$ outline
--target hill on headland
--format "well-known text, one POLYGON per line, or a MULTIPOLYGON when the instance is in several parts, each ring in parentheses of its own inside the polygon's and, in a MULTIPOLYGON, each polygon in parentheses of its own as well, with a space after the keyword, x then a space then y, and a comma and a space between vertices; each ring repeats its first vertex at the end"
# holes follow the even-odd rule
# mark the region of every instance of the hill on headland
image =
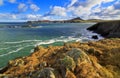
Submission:
POLYGON ((34 21, 30 21, 26 22, 29 24, 36 23, 81 23, 94 22, 100 22, 104 20, 96 19, 91 19, 85 20, 79 17, 75 17, 77 18, 74 18, 66 20, 42 20, 34 21))

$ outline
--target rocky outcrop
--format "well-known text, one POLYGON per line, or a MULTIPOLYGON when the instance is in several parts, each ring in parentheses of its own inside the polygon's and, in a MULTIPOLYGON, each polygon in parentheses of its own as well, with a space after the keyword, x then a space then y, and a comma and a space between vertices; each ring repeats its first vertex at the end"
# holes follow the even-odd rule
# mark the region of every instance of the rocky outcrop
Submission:
POLYGON ((97 35, 93 35, 92 38, 93 39, 98 39, 98 36, 97 35))
POLYGON ((102 35, 103 36, 109 38, 113 37, 111 38, 117 38, 115 37, 120 38, 120 21, 107 21, 105 22, 100 22, 88 28, 88 30, 90 30, 102 35))
POLYGON ((41 78, 120 78, 120 55, 120 39, 118 38, 114 38, 116 39, 109 39, 101 40, 96 42, 80 43, 79 42, 66 44, 63 46, 50 46, 46 48, 44 47, 38 46, 35 48, 35 52, 30 55, 31 56, 24 57, 9 61, 9 63, 7 67, 5 69, 1 70, 0 78, 41 78))

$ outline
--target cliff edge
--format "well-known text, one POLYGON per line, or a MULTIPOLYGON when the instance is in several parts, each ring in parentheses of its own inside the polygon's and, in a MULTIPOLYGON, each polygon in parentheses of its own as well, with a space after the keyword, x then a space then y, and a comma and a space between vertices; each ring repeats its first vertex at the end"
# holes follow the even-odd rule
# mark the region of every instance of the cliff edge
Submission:
POLYGON ((97 33, 102 35, 103 37, 110 38, 120 38, 120 20, 116 21, 112 21, 100 22, 88 28, 87 29, 91 31, 93 31, 97 33))
POLYGON ((29 56, 24 57, 9 61, 8 66, 4 68, 0 71, 0 78, 120 78, 120 43, 120 39, 118 38, 106 39, 98 41, 97 42, 91 41, 87 43, 82 43, 78 42, 74 43, 64 44, 64 46, 50 46, 46 48, 44 47, 39 46, 35 48, 34 53, 33 53, 29 56))

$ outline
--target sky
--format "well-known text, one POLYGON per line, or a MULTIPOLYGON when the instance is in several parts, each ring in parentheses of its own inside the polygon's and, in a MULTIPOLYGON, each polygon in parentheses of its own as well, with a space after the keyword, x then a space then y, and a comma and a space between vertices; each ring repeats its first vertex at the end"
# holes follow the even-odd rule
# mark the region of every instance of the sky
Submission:
POLYGON ((120 0, 0 0, 0 22, 20 21, 37 20, 65 20, 77 17, 79 17, 86 20, 87 19, 93 19, 116 20, 120 19, 120 0))

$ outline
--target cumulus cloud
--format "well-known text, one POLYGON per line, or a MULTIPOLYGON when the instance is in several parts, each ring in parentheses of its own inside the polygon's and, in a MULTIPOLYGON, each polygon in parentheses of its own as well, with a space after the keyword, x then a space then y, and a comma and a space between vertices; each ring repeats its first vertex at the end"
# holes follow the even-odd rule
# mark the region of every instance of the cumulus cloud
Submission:
POLYGON ((3 0, 0 0, 0 5, 3 5, 3 0))
POLYGON ((116 9, 119 9, 120 11, 120 1, 117 1, 114 5, 115 10, 116 9))
POLYGON ((110 5, 107 7, 101 6, 104 4, 105 4, 115 1, 113 0, 88 0, 84 1, 76 0, 71 0, 70 6, 69 4, 67 8, 68 10, 68 12, 70 12, 75 16, 79 16, 85 18, 83 19, 96 18, 102 19, 101 18, 106 16, 104 15, 108 16, 110 15, 110 16, 114 14, 119 13, 118 10, 115 10, 115 6, 118 8, 120 8, 120 7, 117 7, 120 5, 118 1, 118 3, 115 4, 117 5, 112 6, 114 5, 110 5))
POLYGON ((17 1, 15 0, 9 0, 10 3, 15 3, 17 1))
POLYGON ((60 16, 64 16, 62 17, 67 16, 66 11, 67 10, 63 7, 58 6, 54 6, 51 10, 49 14, 51 15, 60 16))
POLYGON ((27 14, 25 18, 25 19, 30 20, 37 20, 42 16, 39 14, 27 14))
POLYGON ((18 6, 18 8, 19 12, 23 12, 27 10, 27 8, 26 4, 22 3, 21 2, 18 6))
POLYGON ((37 5, 33 4, 31 4, 30 7, 30 9, 34 11, 35 12, 36 12, 40 9, 37 5))
POLYGON ((18 17, 23 20, 51 20, 51 16, 43 16, 40 14, 23 14, 25 15, 21 14, 23 15, 20 14, 18 17), (19 17, 19 16, 23 16, 24 17, 19 17))
MULTIPOLYGON (((110 18, 115 19, 119 19, 120 17, 120 1, 118 0, 114 1, 116 0, 70 0, 71 2, 65 6, 52 6, 50 7, 50 11, 49 11, 45 14, 42 15, 38 14, 28 14, 24 15, 16 14, 18 15, 13 14, 9 15, 10 14, 0 14, 0 18, 4 17, 5 18, 10 17, 10 19, 17 19, 17 18, 25 20, 37 20, 41 19, 45 20, 50 19, 54 20, 55 19, 67 19, 65 18, 70 19, 72 17, 76 17, 78 16, 84 19, 112 19, 110 18), (107 6, 102 6, 105 5, 106 5, 107 3, 107 6), (112 3, 114 4, 111 4, 112 3)), ((38 13, 37 11, 41 10, 40 9, 40 7, 39 7, 30 0, 26 0, 29 2, 27 3, 18 3, 18 8, 19 12, 25 12, 28 8, 28 10, 30 9, 34 12, 38 13)), ((17 1, 15 0, 7 0, 11 3, 15 3, 17 1)), ((3 0, 0 0, 0 5, 3 5, 3 0)))
MULTIPOLYGON (((96 17, 100 19, 119 19, 120 15, 120 7, 117 5, 120 5, 120 1, 119 1, 115 3, 110 6, 98 9, 100 10, 98 11, 93 11, 90 16, 90 18, 96 18, 96 17)), ((101 7, 102 7, 102 6, 101 5, 101 7)))
POLYGON ((11 19, 9 20, 13 19, 17 19, 17 16, 15 14, 5 13, 0 13, 0 19, 11 19))

